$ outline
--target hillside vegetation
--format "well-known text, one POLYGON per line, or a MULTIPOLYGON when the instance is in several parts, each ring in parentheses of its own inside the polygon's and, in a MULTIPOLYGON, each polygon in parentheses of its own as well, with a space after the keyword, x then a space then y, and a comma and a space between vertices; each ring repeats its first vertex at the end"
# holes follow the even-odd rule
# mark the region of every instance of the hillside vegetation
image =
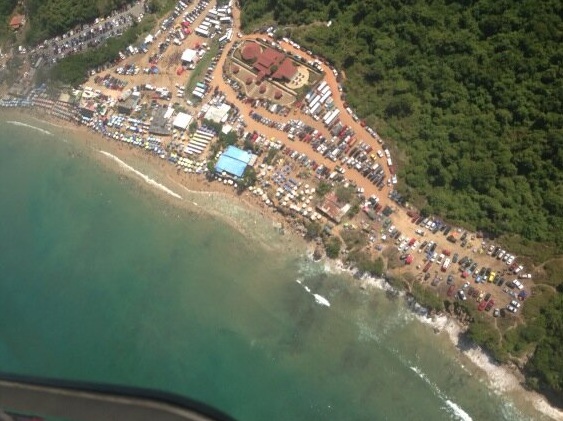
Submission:
POLYGON ((414 203, 426 211, 492 234, 515 233, 529 240, 554 243, 559 251, 563 250, 563 53, 562 3, 556 0, 534 1, 483 0, 435 1, 400 0, 330 0, 244 0, 243 5, 243 24, 248 28, 262 22, 265 16, 271 16, 297 40, 328 59, 345 72, 344 86, 348 102, 385 137, 399 146, 401 188, 414 203))
POLYGON ((4 41, 7 38, 13 33, 9 27, 9 22, 10 18, 16 7, 18 2, 17 0, 0 0, 0 23, 1 21, 0 30, 0 41, 4 41))
POLYGON ((26 0, 27 11, 31 24, 30 28, 26 35, 27 43, 34 44, 48 38, 65 33, 73 28, 77 25, 92 22, 97 18, 109 15, 113 11, 135 1, 133 0, 26 0))
MULTIPOLYGON (((344 72, 343 85, 347 102, 390 143, 400 167, 401 190, 424 212, 438 214, 452 222, 504 236, 513 251, 525 253, 539 263, 563 251, 563 21, 563 5, 560 1, 454 0, 242 0, 244 29, 251 29, 277 22, 282 35, 289 35, 301 44, 326 58, 344 72)), ((563 406, 563 281, 560 269, 548 286, 537 286, 524 307, 524 324, 500 336, 492 324, 476 320, 468 333, 473 340, 487 348, 500 361, 532 354, 525 368, 529 385, 546 393, 554 403, 563 406)))

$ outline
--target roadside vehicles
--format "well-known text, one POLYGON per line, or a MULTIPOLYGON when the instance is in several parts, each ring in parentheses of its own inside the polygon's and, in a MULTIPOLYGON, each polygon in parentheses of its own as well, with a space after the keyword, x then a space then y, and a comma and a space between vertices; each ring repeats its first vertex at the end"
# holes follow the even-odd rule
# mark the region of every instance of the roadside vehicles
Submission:
POLYGON ((510 305, 516 308, 519 308, 521 305, 518 301, 514 300, 513 299, 510 303, 510 305))
POLYGON ((520 290, 522 290, 524 287, 522 283, 516 279, 512 281, 512 285, 516 287, 520 290))

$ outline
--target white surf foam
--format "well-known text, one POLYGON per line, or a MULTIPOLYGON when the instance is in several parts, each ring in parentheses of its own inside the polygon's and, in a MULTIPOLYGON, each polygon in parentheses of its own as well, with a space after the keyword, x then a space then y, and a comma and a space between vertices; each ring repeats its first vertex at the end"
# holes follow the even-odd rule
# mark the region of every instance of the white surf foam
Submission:
POLYGON ((53 134, 47 130, 28 124, 22 122, 9 120, 7 123, 17 126, 29 128, 50 136, 53 136, 53 134))
POLYGON ((452 410, 455 416, 457 416, 459 420, 466 421, 472 421, 472 419, 468 413, 463 410, 460 406, 448 399, 447 398, 446 403, 452 410))
POLYGON ((308 286, 304 285, 301 279, 296 279, 296 282, 302 286, 307 293, 311 294, 314 298, 316 303, 317 303, 324 306, 330 307, 330 303, 326 298, 319 294, 313 293, 312 292, 310 288, 308 286))
POLYGON ((108 152, 102 150, 101 153, 117 162, 119 166, 129 171, 134 173, 150 185, 155 187, 168 194, 171 196, 181 200, 182 198, 181 196, 167 187, 157 182, 153 179, 132 167, 114 155, 108 152))
POLYGON ((448 411, 455 419, 463 421, 472 421, 472 417, 457 404, 449 399, 428 377, 421 369, 415 366, 410 366, 410 369, 416 373, 425 383, 431 387, 436 396, 443 400, 446 405, 444 409, 448 411))
POLYGON ((313 294, 314 297, 316 302, 321 305, 325 306, 330 307, 330 302, 324 297, 318 294, 313 294))

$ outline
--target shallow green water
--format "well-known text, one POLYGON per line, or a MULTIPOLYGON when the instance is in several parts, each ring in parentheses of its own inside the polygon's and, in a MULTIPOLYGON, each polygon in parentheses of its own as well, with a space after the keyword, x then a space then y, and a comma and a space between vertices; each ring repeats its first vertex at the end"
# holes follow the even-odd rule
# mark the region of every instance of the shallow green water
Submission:
MULTIPOLYGON (((390 300, 378 289, 360 290, 355 280, 307 261, 301 244, 275 232, 270 223, 227 200, 189 193, 169 186, 183 196, 181 202, 198 202, 193 211, 172 205, 155 189, 98 163, 80 143, 13 124, 0 123, 0 370, 53 377, 149 387, 179 393, 215 406, 241 420, 394 420, 501 419, 531 419, 540 416, 528 406, 515 407, 515 396, 504 397, 488 389, 482 375, 462 361, 446 335, 437 335, 413 316, 402 300, 390 300), (207 206, 245 223, 245 236, 217 216, 209 216, 197 210, 207 206), (315 302, 314 292, 330 301, 330 308, 315 302)), ((142 163, 128 163, 145 172, 142 163)))

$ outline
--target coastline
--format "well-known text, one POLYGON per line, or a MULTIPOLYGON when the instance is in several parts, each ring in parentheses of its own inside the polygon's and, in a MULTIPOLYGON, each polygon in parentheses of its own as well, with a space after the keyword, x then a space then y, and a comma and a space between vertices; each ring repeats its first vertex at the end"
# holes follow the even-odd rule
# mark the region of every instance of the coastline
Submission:
MULTIPOLYGON (((285 243, 299 242, 304 247, 307 243, 292 227, 280 213, 273 212, 254 196, 247 191, 239 195, 233 187, 219 182, 207 180, 204 175, 188 174, 177 170, 175 166, 134 146, 115 141, 107 138, 85 126, 73 124, 31 108, 22 109, 3 109, 1 114, 7 116, 4 120, 17 121, 18 117, 30 118, 39 124, 47 124, 59 131, 62 136, 68 135, 73 140, 77 140, 87 147, 95 160, 109 170, 151 186, 151 190, 172 205, 187 209, 192 212, 205 213, 218 217, 246 236, 251 232, 237 219, 241 216, 255 224, 268 225, 276 239, 283 240, 274 242, 267 238, 262 238, 261 245, 271 248, 281 246, 285 243), (243 211, 231 216, 234 210, 229 207, 230 214, 220 205, 227 201, 235 204, 243 211), (292 235, 281 235, 279 227, 283 228, 284 232, 292 235), (203 207, 204 202, 207 206, 203 207)), ((291 249, 287 244, 284 249, 291 249)))
MULTIPOLYGON (((247 192, 240 195, 231 187, 218 182, 208 182, 204 175, 184 174, 176 170, 174 166, 133 146, 126 145, 106 138, 84 126, 75 125, 58 119, 33 109, 16 110, 3 110, 3 115, 8 115, 15 120, 22 115, 61 130, 63 135, 67 135, 82 142, 94 152, 92 155, 111 170, 140 181, 147 182, 136 174, 117 164, 108 154, 115 157, 139 171, 130 161, 140 162, 152 169, 172 184, 167 183, 166 187, 177 196, 163 190, 151 188, 171 204, 219 216, 243 234, 249 233, 244 226, 234 218, 215 209, 205 208, 198 203, 183 196, 197 195, 203 199, 218 198, 236 203, 247 211, 251 217, 259 218, 261 224, 270 224, 274 233, 274 224, 281 224, 285 228, 289 228, 289 235, 282 235, 275 233, 286 245, 262 242, 271 247, 283 245, 288 251, 291 247, 290 242, 297 241, 307 247, 307 254, 312 253, 311 247, 314 243, 306 243, 281 214, 270 210, 247 192)), ((554 419, 563 419, 563 412, 549 405, 540 394, 525 389, 522 383, 522 377, 506 366, 500 366, 493 363, 485 351, 475 346, 464 349, 468 345, 460 343, 460 338, 463 328, 454 317, 447 315, 431 317, 411 307, 419 322, 432 326, 437 333, 445 332, 459 352, 486 374, 491 388, 497 392, 515 391, 523 394, 526 398, 537 410, 554 419)), ((367 289, 371 287, 389 291, 394 289, 385 280, 374 278, 362 278, 360 288, 367 289)), ((353 271, 346 269, 342 261, 325 258, 325 270, 344 272, 353 275, 353 271)))
MULTIPOLYGON (((416 301, 409 301, 409 308, 412 314, 419 322, 432 328, 435 334, 445 334, 450 342, 454 345, 459 354, 460 362, 468 362, 474 365, 485 375, 490 389, 496 394, 511 393, 520 395, 525 399, 539 412, 551 419, 556 420, 563 420, 563 411, 551 405, 544 396, 534 391, 527 389, 524 384, 524 376, 520 371, 505 364, 497 364, 486 350, 477 345, 470 343, 462 336, 467 327, 461 324, 456 317, 445 313, 438 315, 430 315, 426 308, 422 307, 416 301)), ((373 288, 383 291, 390 292, 404 300, 409 299, 406 293, 395 288, 384 279, 364 275, 360 280, 360 288, 367 290, 373 288)), ((342 261, 325 258, 325 270, 349 274, 352 278, 355 274, 355 270, 347 269, 342 261)))

